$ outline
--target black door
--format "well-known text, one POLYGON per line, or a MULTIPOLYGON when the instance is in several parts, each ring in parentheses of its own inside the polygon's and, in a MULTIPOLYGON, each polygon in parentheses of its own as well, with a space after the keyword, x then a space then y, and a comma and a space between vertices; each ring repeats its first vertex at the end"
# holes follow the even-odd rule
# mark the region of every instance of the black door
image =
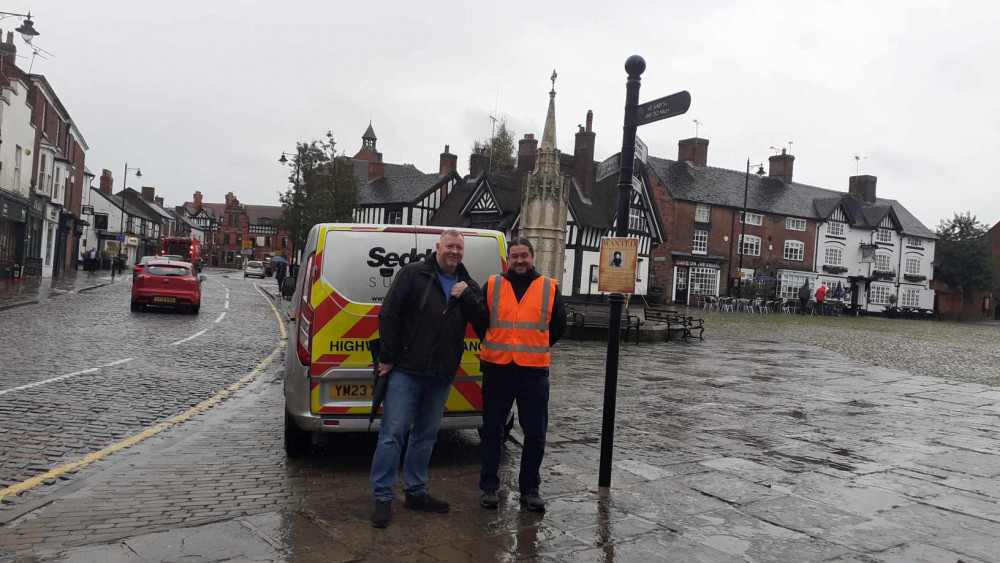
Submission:
POLYGON ((674 301, 678 303, 687 303, 688 297, 688 282, 689 268, 685 267, 677 267, 675 270, 675 294, 674 301))

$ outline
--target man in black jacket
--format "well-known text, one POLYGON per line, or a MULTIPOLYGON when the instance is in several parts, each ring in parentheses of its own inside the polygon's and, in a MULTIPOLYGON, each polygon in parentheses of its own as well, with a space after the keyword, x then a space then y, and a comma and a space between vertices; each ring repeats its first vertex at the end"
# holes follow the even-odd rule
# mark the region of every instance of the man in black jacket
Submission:
POLYGON ((372 464, 370 479, 375 498, 372 522, 375 527, 386 527, 391 519, 392 487, 397 483, 397 470, 405 433, 410 432, 402 468, 406 508, 440 513, 449 512, 449 504, 428 494, 426 488, 428 464, 442 419, 444 406, 464 350, 464 338, 467 322, 473 321, 474 326, 482 323, 478 317, 485 308, 480 289, 462 264, 464 253, 464 238, 456 229, 442 232, 435 251, 427 260, 408 265, 397 273, 382 304, 379 316, 380 344, 379 371, 388 376, 377 447, 372 464))
POLYGON ((539 493, 541 464, 544 455, 548 416, 549 382, 548 349, 559 340, 566 327, 566 312, 557 284, 553 292, 550 321, 518 333, 518 326, 529 321, 521 320, 514 322, 493 319, 519 318, 519 310, 531 311, 525 317, 541 314, 543 320, 546 316, 548 290, 537 288, 552 280, 540 279, 533 294, 528 290, 541 275, 533 268, 534 251, 530 241, 523 237, 515 237, 509 244, 508 271, 497 279, 513 293, 513 299, 502 297, 507 290, 497 291, 492 286, 492 281, 485 282, 483 292, 486 315, 479 316, 490 326, 474 323, 477 333, 484 339, 482 359, 484 415, 481 448, 481 506, 492 510, 498 507, 499 468, 503 438, 503 426, 513 404, 517 404, 519 421, 525 436, 519 475, 520 503, 532 511, 545 511, 545 503, 539 493), (491 345, 490 328, 496 330, 492 334, 503 341, 491 345), (512 353, 490 352, 492 345, 512 353), (497 358, 500 363, 491 362, 484 358, 497 358), (528 353, 518 354, 517 350, 532 350, 528 353))

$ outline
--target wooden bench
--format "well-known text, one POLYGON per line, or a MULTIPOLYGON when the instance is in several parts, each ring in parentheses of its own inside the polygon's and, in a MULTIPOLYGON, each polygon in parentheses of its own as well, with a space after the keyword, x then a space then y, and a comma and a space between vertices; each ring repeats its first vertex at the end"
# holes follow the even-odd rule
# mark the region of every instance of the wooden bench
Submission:
POLYGON ((646 308, 644 311, 645 320, 650 321, 659 322, 667 324, 668 330, 668 341, 670 336, 676 333, 686 340, 691 337, 696 336, 703 340, 704 324, 704 319, 697 319, 690 316, 679 315, 678 311, 653 308, 646 308), (693 334, 697 330, 697 335, 693 334))
MULTIPOLYGON (((581 331, 586 328, 599 328, 608 329, 610 325, 610 307, 597 307, 590 305, 584 306, 574 306, 572 310, 572 327, 571 338, 575 339, 578 327, 581 331)), ((628 340, 630 332, 634 329, 635 333, 635 343, 639 344, 639 329, 643 321, 637 316, 629 314, 627 310, 623 309, 621 315, 621 321, 620 328, 625 332, 624 339, 628 340)))

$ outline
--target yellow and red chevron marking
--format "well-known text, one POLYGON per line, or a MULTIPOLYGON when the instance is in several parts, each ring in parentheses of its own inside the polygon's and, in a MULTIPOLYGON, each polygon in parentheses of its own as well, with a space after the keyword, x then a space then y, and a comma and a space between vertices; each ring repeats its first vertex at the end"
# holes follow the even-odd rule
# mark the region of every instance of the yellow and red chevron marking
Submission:
POLYGON ((330 368, 339 367, 362 368, 372 366, 369 344, 370 339, 377 338, 378 328, 378 313, 381 306, 356 303, 349 301, 321 279, 314 284, 311 297, 316 304, 314 318, 315 323, 312 344, 312 362, 310 366, 310 374, 316 376, 321 375, 330 368))

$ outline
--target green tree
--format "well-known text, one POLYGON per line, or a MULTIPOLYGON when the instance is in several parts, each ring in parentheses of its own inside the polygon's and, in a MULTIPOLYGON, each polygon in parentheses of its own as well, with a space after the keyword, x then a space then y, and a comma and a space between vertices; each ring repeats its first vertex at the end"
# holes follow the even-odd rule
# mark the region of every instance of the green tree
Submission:
POLYGON ((517 165, 516 142, 515 144, 516 132, 508 125, 507 118, 504 117, 497 121, 496 128, 491 138, 485 140, 477 139, 473 145, 473 153, 481 149, 490 157, 490 171, 506 171, 513 170, 517 165))
POLYGON ((357 202, 357 182, 353 175, 353 165, 345 156, 337 157, 335 151, 335 142, 328 131, 325 139, 297 143, 295 156, 290 162, 291 170, 288 190, 278 195, 283 207, 282 226, 292 233, 293 252, 304 247, 309 231, 313 225, 323 222, 351 222, 357 202))
POLYGON ((954 287, 962 289, 966 302, 971 302, 974 290, 990 288, 993 282, 991 252, 983 237, 989 228, 968 211, 964 213, 955 213, 953 218, 941 221, 937 228, 938 241, 935 253, 935 277, 954 287))

